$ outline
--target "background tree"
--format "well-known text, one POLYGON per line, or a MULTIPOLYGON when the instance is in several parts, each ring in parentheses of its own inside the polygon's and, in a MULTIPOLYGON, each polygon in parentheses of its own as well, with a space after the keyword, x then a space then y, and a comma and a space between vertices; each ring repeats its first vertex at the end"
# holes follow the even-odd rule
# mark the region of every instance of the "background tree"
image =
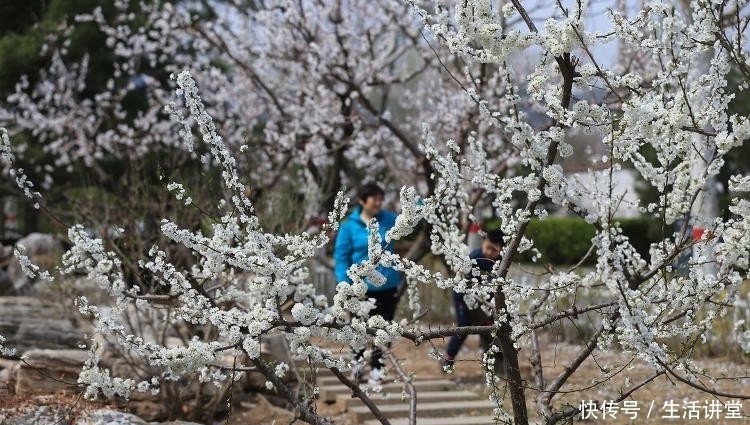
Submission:
MULTIPOLYGON (((173 88, 167 76, 189 66, 198 82, 206 89, 202 99, 220 124, 219 132, 231 145, 261 213, 276 201, 263 197, 281 190, 303 199, 305 208, 284 221, 304 225, 306 217, 323 214, 332 208, 336 187, 357 185, 362 180, 377 179, 394 191, 402 184, 416 185, 427 195, 433 187, 431 166, 419 148, 424 123, 464 144, 469 134, 486 135, 484 146, 498 174, 504 174, 515 155, 481 119, 480 97, 503 99, 505 80, 503 70, 484 65, 469 65, 426 36, 413 20, 406 19, 408 6, 383 2, 370 3, 364 10, 358 2, 334 1, 317 4, 290 4, 282 9, 268 5, 247 6, 241 3, 215 2, 152 3, 142 10, 125 1, 77 15, 70 25, 96 28, 97 43, 90 43, 90 48, 106 53, 109 63, 102 71, 93 70, 84 47, 77 56, 66 55, 65 44, 82 45, 62 34, 50 43, 51 67, 32 80, 24 78, 0 113, 11 126, 11 134, 20 154, 29 146, 46 154, 25 168, 50 188, 52 184, 86 188, 101 183, 114 207, 104 211, 121 211, 134 229, 146 217, 155 216, 163 201, 149 205, 148 214, 121 208, 130 200, 169 181, 174 170, 190 170, 181 177, 204 175, 197 160, 206 160, 205 151, 192 153, 180 149, 179 136, 160 106, 171 101, 173 88)), ((110 215, 98 219, 105 228, 108 221, 120 221, 110 215)), ((277 212, 262 213, 264 220, 276 220, 277 212)), ((425 252, 425 245, 417 244, 414 256, 425 252)), ((99 213, 96 208, 86 208, 87 215, 99 213)), ((473 203, 482 199, 475 193, 473 203)))
MULTIPOLYGON (((396 130, 420 128, 419 113, 397 122, 374 94, 382 94, 383 69, 401 69, 391 59, 405 48, 436 48, 416 43, 419 27, 399 4, 371 2, 297 4, 290 1, 264 5, 244 20, 224 19, 202 28, 179 9, 154 9, 158 28, 170 28, 168 37, 156 32, 163 47, 189 40, 195 50, 223 52, 223 63, 240 66, 233 74, 210 73, 216 63, 167 49, 196 68, 196 80, 187 71, 175 75, 180 101, 169 97, 171 113, 187 152, 206 152, 204 164, 222 177, 222 188, 202 227, 166 219, 159 224, 163 235, 190 251, 193 267, 183 267, 157 245, 137 265, 154 277, 152 288, 129 287, 121 256, 77 226, 68 232, 72 247, 64 257, 63 272, 84 271, 114 297, 112 314, 79 299, 79 310, 95 319, 98 330, 131 350, 133 356, 167 372, 120 381, 99 366, 96 351, 81 378, 89 396, 99 393, 124 395, 157 388, 161 376, 199 375, 228 385, 236 371, 258 370, 294 405, 302 419, 312 423, 329 423, 309 407, 311 394, 293 394, 280 378, 285 367, 275 367, 260 357, 260 337, 274 333, 284 335, 294 355, 322 362, 366 404, 384 424, 388 422, 367 395, 342 372, 352 366, 327 344, 340 344, 358 350, 368 341, 380 347, 399 337, 419 343, 459 333, 491 332, 504 358, 504 378, 493 376, 492 355, 486 355, 487 385, 498 403, 500 422, 529 424, 528 397, 545 424, 566 421, 579 414, 581 408, 557 403, 560 394, 583 390, 569 384, 586 360, 601 352, 618 349, 651 365, 652 373, 642 382, 629 382, 611 397, 618 403, 662 376, 721 398, 749 398, 746 394, 729 394, 707 383, 719 374, 696 367, 693 348, 734 305, 743 279, 747 279, 750 203, 738 197, 731 200, 730 218, 708 218, 690 213, 707 184, 720 170, 725 155, 750 137, 749 118, 727 110, 733 94, 725 90, 732 62, 749 79, 745 46, 748 18, 744 2, 692 2, 686 9, 649 1, 633 16, 610 10, 611 31, 601 34, 586 30, 588 3, 557 4, 543 25, 517 0, 500 6, 482 1, 411 5, 429 31, 456 56, 437 55, 435 69, 445 71, 452 59, 468 66, 468 73, 447 73, 479 114, 464 134, 454 122, 435 119, 413 140, 396 130), (377 238, 371 237, 368 260, 349 269, 353 285, 338 285, 332 301, 315 292, 306 264, 347 210, 341 194, 335 198, 327 229, 318 233, 266 232, 240 175, 271 191, 276 169, 245 170, 228 142, 250 127, 259 129, 260 144, 247 143, 253 158, 315 175, 310 165, 339 172, 326 142, 346 141, 344 159, 376 158, 366 164, 369 176, 388 169, 388 159, 403 167, 418 165, 417 181, 400 190, 401 216, 384 242, 392 243, 409 235, 420 221, 428 223, 430 251, 443 259, 451 272, 434 272, 404 256, 388 253, 377 238), (363 298, 366 279, 377 279, 376 265, 396 267, 416 286, 460 291, 494 318, 494 325, 426 330, 418 322, 390 322, 367 316, 372 304, 363 298), (533 249, 534 241, 524 235, 530 219, 548 215, 540 203, 541 197, 580 216, 597 229, 590 242, 597 261, 592 269, 551 270, 530 284, 508 274, 516 255, 533 249), (662 221, 661 241, 651 245, 649 260, 640 256, 615 219, 623 195, 612 181, 612 172, 628 162, 659 195, 638 207, 662 221), (507 239, 503 254, 481 286, 473 276, 461 220, 470 213, 476 192, 488 195, 507 239), (556 376, 546 376, 537 335, 563 321, 594 322, 596 327, 569 363, 556 376), (176 347, 147 342, 120 326, 121 314, 132 305, 177 323, 211 329, 176 347), (599 131, 607 169, 592 168, 591 178, 605 185, 584 185, 565 173, 556 158, 580 155, 563 137, 567 128, 599 131), (593 52, 596 45, 616 39, 648 62, 643 69, 606 69, 593 52), (537 128, 521 104, 521 93, 552 121, 537 128), (574 88, 604 87, 612 102, 576 98, 574 88), (708 229, 697 242, 670 227, 677 220, 708 229), (686 250, 695 252, 685 275, 672 273, 673 260, 686 250), (521 348, 533 367, 533 385, 524 384, 520 376, 521 348), (529 174, 497 174, 510 159, 520 161, 529 174), (242 119, 214 125, 208 109, 229 98, 237 102, 217 111, 219 120, 242 119), (244 85, 259 88, 246 98, 231 95, 244 85), (237 360, 230 372, 218 360, 225 353, 237 360), (527 56, 532 71, 514 66, 517 55, 527 56), (257 38, 227 38, 241 33, 243 21, 257 38), (283 314, 281 305, 293 298, 291 315, 283 314), (502 391, 510 393, 511 408, 502 406, 502 391), (401 21, 397 38, 385 29, 401 21), (281 151, 264 150, 263 141, 271 141, 281 151), (193 130, 200 132, 204 144, 193 141, 193 130), (478 78, 484 63, 489 74, 478 78), (707 67, 690 67, 703 60, 707 67), (642 155, 649 148, 655 159, 642 155)), ((426 78, 401 102, 435 102, 430 114, 454 117, 458 98, 426 78)), ((600 379, 590 384, 601 390, 627 366, 599 362, 600 379)), ((750 177, 736 174, 729 179, 732 194, 750 191, 750 177)), ((189 188, 170 183, 174 197, 189 206, 196 204, 189 188)), ((125 42, 144 38, 114 34, 117 53, 137 57, 125 42)), ((739 346, 747 352, 750 334, 737 322, 739 346)), ((391 82, 407 82, 413 67, 388 76, 391 82)), ((133 43, 148 57, 152 43, 133 43)), ((97 12, 91 17, 108 31, 97 12)))

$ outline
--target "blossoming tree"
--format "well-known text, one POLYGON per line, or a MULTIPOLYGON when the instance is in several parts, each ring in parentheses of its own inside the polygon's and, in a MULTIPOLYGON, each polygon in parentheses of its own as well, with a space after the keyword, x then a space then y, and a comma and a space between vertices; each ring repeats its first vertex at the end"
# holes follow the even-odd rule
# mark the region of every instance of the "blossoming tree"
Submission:
MULTIPOLYGON (((429 163, 419 148, 423 122, 462 141, 473 131, 486 134, 485 149, 497 163, 508 156, 499 143, 500 136, 487 132, 476 111, 479 97, 469 98, 462 87, 470 86, 484 97, 501 99, 505 88, 504 73, 481 66, 470 66, 434 41, 429 45, 417 21, 410 16, 407 5, 391 2, 329 1, 314 5, 280 2, 250 9, 241 2, 144 4, 142 8, 129 1, 115 1, 116 15, 107 17, 101 8, 75 18, 75 23, 96 25, 114 56, 112 76, 102 88, 89 83, 88 56, 75 63, 66 57, 68 42, 64 34, 49 41, 50 66, 36 78, 23 78, 0 112, 0 119, 13 135, 27 133, 53 158, 52 163, 34 164, 47 187, 55 183, 48 176, 53 169, 84 163, 101 179, 113 178, 103 169, 102 158, 140 158, 153 151, 172 152, 182 140, 162 108, 173 99, 174 85, 167 76, 188 67, 203 90, 203 99, 256 194, 269 193, 287 181, 309 196, 305 204, 311 214, 330 210, 339 186, 376 176, 395 188, 405 184, 431 187, 429 163), (140 98, 136 110, 125 99, 140 98), (253 149, 239 151, 245 141, 253 149)), ((208 161, 202 150, 193 155, 208 161)), ((26 145, 17 147, 22 158, 26 145)))
MULTIPOLYGON (((215 185, 206 149, 198 144, 193 152, 182 148, 180 133, 163 107, 173 100, 175 86, 167 75, 188 68, 202 88, 202 99, 233 154, 264 222, 284 229, 299 228, 301 220, 330 210, 340 186, 353 186, 366 177, 378 179, 393 190, 408 183, 429 194, 434 186, 430 163, 419 148, 423 122, 442 134, 464 141, 471 132, 484 135, 484 147, 498 175, 505 172, 514 154, 480 118, 476 104, 481 97, 502 99, 505 88, 504 72, 482 65, 469 65, 435 41, 427 41, 405 3, 331 1, 308 5, 279 2, 259 8, 245 8, 241 2, 192 3, 154 2, 139 6, 140 2, 114 1, 115 15, 107 14, 105 7, 77 17, 69 25, 94 25, 113 54, 112 74, 104 84, 93 84, 87 55, 78 63, 67 56, 70 27, 49 42, 50 66, 35 77, 23 78, 0 110, 0 122, 7 126, 19 157, 44 188, 56 193, 79 173, 109 189, 106 200, 115 197, 114 207, 90 207, 76 216, 87 216, 87 225, 96 228, 124 227, 132 254, 145 252, 154 241, 167 245, 150 234, 145 238, 135 234, 149 218, 172 215, 175 201, 154 195, 153 188, 177 179, 186 186, 215 185), (283 192, 305 202, 288 202, 282 215, 269 198, 276 192, 283 192), (52 161, 30 162, 29 146, 40 147, 52 161), (467 97, 464 88, 469 86, 482 96, 467 97), (142 198, 144 203, 133 206, 131 198, 142 198)), ((413 258, 426 252, 426 237, 414 246, 413 258)), ((195 191, 190 199, 210 209, 200 198, 211 191, 195 191)), ((187 219, 199 223, 201 216, 195 213, 187 219)), ((129 275, 138 275, 128 263, 129 275)))
MULTIPOLYGON (((749 118, 727 114, 726 76, 733 64, 748 78, 746 1, 692 1, 686 8, 647 0, 636 14, 609 11, 611 30, 599 34, 586 29, 587 2, 559 2, 542 26, 518 0, 500 4, 480 0, 455 3, 409 4, 435 42, 444 44, 455 58, 473 66, 502 70, 496 90, 480 91, 485 75, 475 75, 461 88, 481 119, 480 131, 451 131, 455 123, 415 116, 427 122, 420 145, 402 139, 393 120, 365 87, 378 86, 400 49, 369 51, 369 44, 389 22, 410 22, 402 40, 412 40, 415 51, 430 46, 420 43, 408 9, 391 3, 366 2, 363 15, 344 33, 340 26, 357 9, 344 2, 312 11, 292 2, 247 14, 250 22, 265 22, 260 31, 230 20, 222 26, 192 28, 246 72, 232 77, 249 79, 271 102, 240 98, 236 115, 219 116, 229 120, 262 105, 267 114, 262 138, 283 147, 279 157, 312 160, 314 152, 335 152, 335 142, 363 137, 355 128, 373 126, 372 138, 384 146, 391 136, 412 155, 403 164, 400 157, 375 156, 400 168, 418 163, 427 180, 406 183, 400 193, 401 214, 384 242, 372 231, 368 260, 349 269, 353 284, 339 284, 331 301, 314 290, 305 264, 327 240, 326 233, 276 234, 263 230, 228 142, 241 134, 215 125, 189 71, 174 76, 181 100, 169 106, 187 150, 194 150, 193 131, 197 127, 212 163, 221 170, 225 192, 209 230, 193 230, 188 224, 162 220, 163 235, 190 249, 196 263, 190 268, 176 267, 164 251, 155 246, 139 264, 153 275, 159 291, 153 294, 125 281, 119 256, 75 225, 68 233, 73 247, 64 255, 62 273, 84 272, 116 298, 108 311, 79 298, 78 309, 96 319, 97 332, 111 336, 145 361, 167 373, 138 380, 113 376, 98 366, 95 349, 79 381, 88 385, 87 394, 130 395, 132 391, 158 390, 159 380, 198 371, 201 380, 223 382, 237 378, 237 371, 258 370, 295 405, 303 421, 330 424, 280 379, 288 367, 266 363, 260 356, 260 338, 273 332, 285 335, 293 354, 324 364, 363 401, 384 424, 389 422, 371 399, 344 373, 351 365, 329 346, 340 343, 358 350, 369 342, 381 347, 400 337, 418 343, 461 333, 491 332, 504 359, 504 378, 488 373, 487 384, 495 394, 506 388, 512 401, 508 409, 496 395, 498 420, 528 425, 527 399, 531 394, 537 414, 546 423, 556 423, 579 414, 579 409, 555 403, 581 368, 597 351, 618 349, 651 365, 652 375, 621 390, 614 400, 620 402, 664 374, 685 385, 722 397, 748 397, 724 392, 700 379, 713 373, 697 367, 689 347, 706 338, 716 320, 732 309, 743 279, 747 278, 750 204, 739 195, 750 190, 750 177, 736 175, 731 181, 734 198, 728 220, 690 213, 700 208, 707 181, 721 169, 723 155, 750 136, 749 118), (473 305, 493 315, 494 325, 425 330, 416 322, 391 322, 367 315, 373 304, 363 298, 367 280, 378 281, 377 265, 396 267, 417 287, 433 286, 465 293, 473 305), (517 254, 534 249, 534 241, 524 235, 529 219, 548 214, 539 204, 543 196, 596 226, 591 245, 597 264, 590 270, 554 270, 531 284, 513 278, 508 271, 517 254), (663 240, 651 246, 649 259, 637 253, 614 220, 623 197, 612 180, 612 171, 629 164, 659 193, 658 201, 637 206, 664 222, 663 240), (477 189, 489 197, 508 240, 490 278, 477 285, 461 225, 477 189), (119 317, 127 308, 152 309, 156 304, 169 306, 169 321, 212 327, 215 338, 194 337, 183 347, 162 346, 128 332, 119 317), (578 321, 595 312, 601 317, 596 328, 559 375, 546 377, 537 335, 563 321, 578 321), (585 186, 566 174, 557 159, 582 154, 564 138, 568 127, 599 132, 606 157, 592 157, 592 180, 605 183, 585 186), (381 248, 410 234, 421 221, 429 224, 431 251, 444 259, 451 272, 439 273, 381 248), (607 69, 593 52, 595 46, 616 40, 649 67, 607 69), (512 152, 530 172, 522 175, 498 175, 498 156, 512 152), (521 103, 524 94, 551 120, 543 129, 532 125, 521 103), (259 32, 255 43, 222 45, 222 38, 244 29, 259 32), (678 219, 708 229, 698 240, 691 240, 682 229, 669 230, 678 219), (295 76, 288 91, 269 85, 264 77, 285 72, 295 76), (673 273, 672 262, 685 250, 694 251, 686 274, 673 273), (521 348, 532 365, 533 384, 525 384, 520 375, 521 348), (584 100, 580 94, 594 86, 605 92, 607 103, 584 100), (527 75, 512 65, 520 53, 532 59, 533 70, 527 75), (293 86, 324 68, 314 81, 330 81, 330 85, 293 86), (219 360, 227 352, 237 360, 229 371, 219 360), (275 35, 274 30, 303 35, 298 42, 275 35), (354 65, 367 55, 375 59, 363 70, 354 65), (283 315, 280 305, 293 298, 291 315, 283 315), (285 130, 287 124, 304 128, 307 136, 285 130), (358 36, 364 49, 349 57, 358 36), (654 150, 656 161, 646 160, 644 149, 654 150), (584 291, 597 295, 584 300, 575 296, 584 291), (259 70, 282 63, 267 75, 259 70), (305 66, 291 65, 302 54, 305 66), (311 31, 319 22, 327 31, 311 31), (332 98, 317 104, 318 95, 332 98), (603 172, 594 162, 608 164, 603 172), (307 150, 315 142, 325 147, 307 150)), ((327 228, 335 228, 347 209, 341 194, 333 200, 327 228)), ((351 143, 346 154, 360 159, 369 153, 366 143, 351 143)), ((750 348, 750 333, 739 322, 737 343, 746 351, 750 348)), ((604 367, 595 386, 624 371, 622 367, 604 367)), ((178 198, 191 200, 190 191, 177 184, 170 186, 178 198)), ((18 183, 32 199, 37 196, 17 169, 18 183)), ((236 87, 231 78, 216 77, 212 83, 236 87)), ((12 158, 9 138, 4 136, 4 157, 12 158)), ((436 90, 435 102, 445 102, 447 94, 436 90)), ((334 169, 345 166, 337 161, 326 163, 334 169)), ((25 262, 31 273, 41 272, 25 262)))

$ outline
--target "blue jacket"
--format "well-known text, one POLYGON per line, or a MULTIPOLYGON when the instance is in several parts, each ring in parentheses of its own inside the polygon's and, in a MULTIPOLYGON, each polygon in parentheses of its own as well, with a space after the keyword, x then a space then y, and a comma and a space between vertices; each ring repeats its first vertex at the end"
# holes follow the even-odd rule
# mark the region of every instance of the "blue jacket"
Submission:
MULTIPOLYGON (((345 218, 340 227, 336 238, 334 250, 335 274, 337 281, 351 283, 351 279, 345 274, 351 266, 367 260, 368 256, 368 242, 369 232, 365 223, 361 217, 361 206, 357 206, 351 214, 345 218)), ((394 269, 378 266, 377 271, 386 278, 386 282, 380 286, 375 286, 367 281, 368 291, 374 292, 397 288, 401 279, 401 274, 394 269)), ((397 214, 387 210, 383 210, 375 217, 379 226, 379 233, 383 242, 384 249, 393 252, 393 243, 385 245, 385 233, 395 225, 397 214)))

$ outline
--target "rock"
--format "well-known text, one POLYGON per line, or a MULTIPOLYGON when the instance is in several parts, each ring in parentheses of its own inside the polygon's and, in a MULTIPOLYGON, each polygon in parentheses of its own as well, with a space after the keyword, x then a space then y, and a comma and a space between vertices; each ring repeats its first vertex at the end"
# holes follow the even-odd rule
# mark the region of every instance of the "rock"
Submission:
MULTIPOLYGON (((13 391, 11 385, 6 381, 2 380, 2 377, 0 377, 0 398, 2 398, 6 397, 12 393, 13 391)), ((1 420, 0 423, 2 423, 1 420)))
POLYGON ((60 287, 67 295, 70 300, 81 296, 85 296, 91 305, 107 305, 112 303, 113 298, 111 292, 105 290, 100 287, 99 283, 87 277, 77 276, 66 276, 65 280, 60 282, 60 287))
POLYGON ((20 361, 0 358, 0 378, 2 373, 2 372, 10 369, 18 365, 20 361))
POLYGON ((7 425, 134 425, 201 425, 197 423, 179 420, 164 422, 149 422, 133 414, 109 409, 100 409, 92 411, 72 411, 76 406, 56 404, 36 406, 26 406, 19 408, 0 410, 0 425, 7 425))
POLYGON ((0 320, 19 322, 28 317, 44 317, 46 312, 45 309, 46 306, 38 299, 31 297, 0 297, 0 320))
MULTIPOLYGON (((16 246, 20 246, 25 248, 24 253, 33 263, 39 266, 44 270, 52 271, 63 252, 62 246, 58 240, 52 235, 39 233, 32 233, 17 241, 16 246)), ((15 294, 20 295, 27 295, 32 293, 31 288, 35 280, 28 277, 24 272, 18 259, 14 257, 10 261, 8 267, 8 275, 13 284, 15 294)))
MULTIPOLYGON (((296 382, 298 378, 294 370, 294 363, 289 353, 287 343, 282 334, 278 333, 261 337, 261 358, 268 363, 281 363, 283 362, 293 368, 281 379, 286 383, 296 382)), ((264 391, 267 379, 260 371, 248 371, 243 379, 244 390, 251 391, 264 391)), ((246 363, 247 359, 244 357, 240 359, 242 363, 246 363)))
POLYGON ((148 422, 133 414, 105 409, 92 412, 81 418, 76 421, 75 425, 147 425, 148 422))
POLYGON ((68 390, 77 390, 78 375, 89 355, 88 351, 82 350, 30 350, 24 353, 25 361, 21 366, 16 375, 16 383, 15 390, 16 394, 49 393, 68 390))
POLYGON ((0 359, 0 396, 9 395, 15 391, 15 383, 17 372, 20 367, 20 361, 13 361, 5 359, 0 359))
POLYGON ((136 415, 119 411, 106 409, 102 409, 84 415, 76 421, 74 425, 201 425, 196 423, 192 422, 178 420, 165 422, 148 422, 136 415))
POLYGON ((37 299, 29 297, 0 297, 0 334, 6 338, 5 346, 16 349, 16 355, 20 355, 31 349, 73 349, 86 342, 85 333, 86 327, 76 322, 73 317, 58 306, 44 303, 37 299))
POLYGON ((44 406, 28 407, 13 409, 4 409, 0 410, 0 424, 5 425, 27 425, 31 424, 38 425, 71 425, 69 407, 60 405, 54 405, 50 406, 44 406))
POLYGON ((85 344, 86 340, 82 333, 78 332, 74 327, 71 320, 56 320, 53 325, 50 320, 40 319, 42 320, 33 319, 21 323, 16 334, 15 339, 22 342, 30 341, 34 341, 33 346, 37 348, 50 349, 66 349, 79 347, 81 344, 85 344))
POLYGON ((15 294, 15 289, 13 283, 8 274, 8 273, 1 269, 0 270, 0 296, 11 295, 15 294))
POLYGON ((127 406, 129 411, 133 412, 134 415, 148 421, 156 421, 159 419, 164 419, 169 417, 170 413, 169 408, 164 401, 141 400, 137 401, 130 401, 127 406))

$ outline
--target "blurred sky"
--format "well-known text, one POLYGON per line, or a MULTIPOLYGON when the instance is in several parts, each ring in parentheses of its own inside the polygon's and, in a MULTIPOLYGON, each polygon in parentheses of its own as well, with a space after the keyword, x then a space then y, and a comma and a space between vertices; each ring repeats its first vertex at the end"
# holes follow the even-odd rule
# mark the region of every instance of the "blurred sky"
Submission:
MULTIPOLYGON (((586 14, 584 18, 585 29, 590 32, 608 33, 613 28, 607 11, 618 8, 618 0, 589 0, 586 14)), ((522 2, 536 23, 538 28, 542 31, 545 20, 552 16, 560 17, 561 13, 556 0, 531 0, 522 2)), ((604 67, 611 67, 616 61, 618 48, 616 40, 605 44, 596 45, 591 50, 597 61, 604 67)), ((639 2, 631 0, 623 0, 628 14, 634 14, 639 2)), ((560 0, 559 4, 573 12, 577 0, 560 0)))

